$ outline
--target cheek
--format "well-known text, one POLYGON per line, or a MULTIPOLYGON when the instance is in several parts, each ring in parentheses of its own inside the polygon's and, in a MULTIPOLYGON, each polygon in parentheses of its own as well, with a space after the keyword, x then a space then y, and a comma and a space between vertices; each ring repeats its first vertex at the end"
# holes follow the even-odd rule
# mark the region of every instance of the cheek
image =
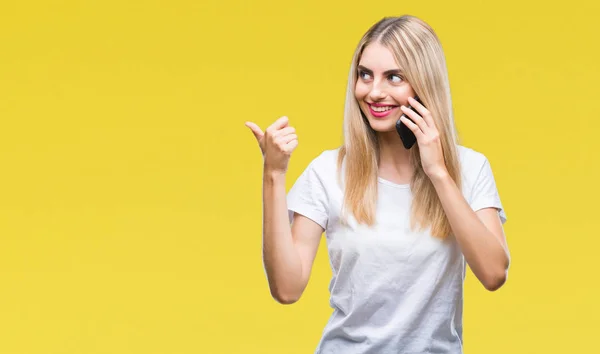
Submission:
POLYGON ((408 97, 410 96, 414 96, 414 94, 411 94, 411 90, 403 88, 402 89, 398 89, 393 92, 390 94, 393 99, 397 102, 401 103, 402 104, 408 104, 408 97))
POLYGON ((366 96, 368 93, 368 87, 365 85, 359 82, 355 85, 355 91, 354 91, 356 99, 359 100, 363 100, 366 96))

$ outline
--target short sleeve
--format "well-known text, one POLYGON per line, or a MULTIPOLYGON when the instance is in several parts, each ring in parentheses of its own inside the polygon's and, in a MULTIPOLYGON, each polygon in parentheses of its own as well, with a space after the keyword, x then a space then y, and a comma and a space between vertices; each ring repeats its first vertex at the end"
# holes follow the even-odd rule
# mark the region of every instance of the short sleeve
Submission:
POLYGON ((323 181, 324 176, 320 176, 318 169, 316 167, 316 161, 312 161, 298 178, 290 190, 287 195, 287 202, 289 218, 291 223, 295 211, 296 212, 312 220, 325 229, 326 229, 328 220, 328 202, 327 195, 323 181))
POLYGON ((486 208, 492 207, 498 209, 499 214, 502 224, 503 224, 507 221, 506 214, 500 199, 496 184, 489 161, 484 157, 483 163, 472 189, 471 206, 474 211, 477 211, 486 208))

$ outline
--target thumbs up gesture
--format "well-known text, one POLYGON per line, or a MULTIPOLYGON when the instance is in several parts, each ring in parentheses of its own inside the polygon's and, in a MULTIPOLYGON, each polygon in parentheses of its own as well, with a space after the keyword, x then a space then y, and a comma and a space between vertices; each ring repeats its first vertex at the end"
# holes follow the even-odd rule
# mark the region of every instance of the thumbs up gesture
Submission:
POLYGON ((291 154, 295 150, 298 145, 298 139, 295 133, 295 128, 289 126, 289 119, 285 116, 278 119, 263 132, 255 123, 249 122, 245 124, 253 133, 258 143, 264 158, 264 169, 273 172, 280 172, 285 174, 291 154))

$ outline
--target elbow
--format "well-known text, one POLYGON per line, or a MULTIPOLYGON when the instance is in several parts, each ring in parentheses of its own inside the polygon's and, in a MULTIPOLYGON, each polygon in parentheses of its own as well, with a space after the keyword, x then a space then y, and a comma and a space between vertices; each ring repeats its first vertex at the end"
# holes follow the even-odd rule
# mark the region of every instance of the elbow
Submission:
POLYGON ((286 305, 291 305, 295 303, 299 300, 299 298, 291 297, 274 297, 274 298, 279 304, 286 305))
POLYGON ((487 290, 491 292, 495 291, 499 289, 506 283, 507 277, 507 269, 502 269, 502 270, 494 272, 488 275, 483 279, 481 280, 482 284, 485 288, 487 290))
POLYGON ((270 290, 272 298, 280 304, 285 305, 290 305, 295 303, 300 300, 301 294, 295 292, 289 291, 283 291, 280 289, 275 288, 271 288, 270 290))
POLYGON ((499 262, 491 269, 480 279, 482 284, 486 290, 493 292, 499 289, 506 283, 508 275, 508 270, 510 266, 510 256, 506 253, 501 262, 499 262))

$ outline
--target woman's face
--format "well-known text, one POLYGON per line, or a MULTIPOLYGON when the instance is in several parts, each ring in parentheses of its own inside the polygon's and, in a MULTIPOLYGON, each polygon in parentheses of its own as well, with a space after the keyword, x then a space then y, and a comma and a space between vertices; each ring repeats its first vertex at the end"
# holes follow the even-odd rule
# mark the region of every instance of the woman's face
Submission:
POLYGON ((357 80, 355 88, 355 96, 361 109, 365 114, 372 129, 378 132, 384 132, 395 131, 395 124, 403 113, 400 109, 400 105, 408 106, 408 96, 414 97, 415 93, 409 83, 405 81, 402 71, 398 66, 391 51, 377 42, 374 42, 365 47, 357 67, 357 80))

